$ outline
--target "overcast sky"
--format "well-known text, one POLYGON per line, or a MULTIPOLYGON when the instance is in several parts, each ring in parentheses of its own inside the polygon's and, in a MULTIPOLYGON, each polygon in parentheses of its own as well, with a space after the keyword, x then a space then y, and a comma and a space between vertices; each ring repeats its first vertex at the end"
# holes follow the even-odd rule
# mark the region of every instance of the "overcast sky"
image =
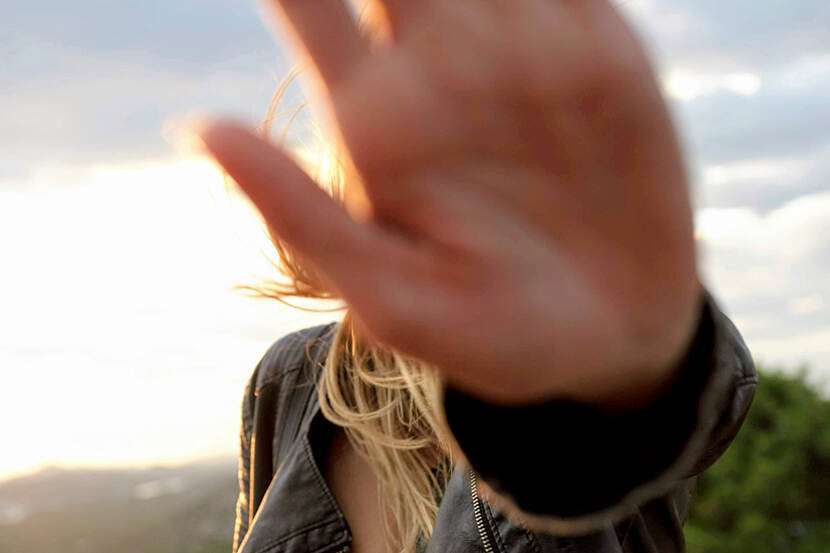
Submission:
MULTIPOLYGON (((50 463, 97 464, 173 461, 234 451, 242 386, 263 350, 285 331, 332 317, 311 318, 269 302, 255 302, 227 290, 269 271, 258 250, 264 243, 255 223, 226 194, 213 168, 175 153, 160 135, 163 122, 210 110, 255 123, 263 116, 277 81, 290 69, 290 60, 260 24, 253 4, 239 0, 45 1, 0 1, 4 22, 0 32, 0 371, 0 440, 19 453, 0 456, 0 476, 50 463)), ((813 378, 830 382, 830 5, 826 1, 716 0, 628 0, 622 5, 652 53, 685 145, 696 208, 696 221, 704 280, 743 332, 757 360, 790 369, 808 362, 813 378)), ((287 105, 297 105, 300 89, 293 87, 287 105)))

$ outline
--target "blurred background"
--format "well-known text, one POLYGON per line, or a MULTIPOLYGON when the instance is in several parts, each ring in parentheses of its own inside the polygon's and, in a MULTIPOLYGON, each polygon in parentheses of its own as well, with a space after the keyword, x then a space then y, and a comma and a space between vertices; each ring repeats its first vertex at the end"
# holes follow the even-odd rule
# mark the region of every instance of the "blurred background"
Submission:
MULTIPOLYGON (((212 0, 74 1, 0 0, 3 23, 0 27, 0 553, 229 551, 232 532, 239 408, 244 383, 264 350, 286 331, 337 318, 337 313, 307 314, 271 301, 250 299, 230 288, 275 275, 265 256, 269 246, 256 220, 209 163, 172 150, 161 130, 196 112, 230 115, 255 125, 264 119, 275 88, 294 65, 284 43, 269 36, 250 1, 212 0)), ((649 47, 684 142, 692 181, 703 279, 738 326, 765 375, 745 429, 731 449, 700 483, 689 529, 691 552, 830 551, 830 212, 830 4, 817 0, 786 3, 770 0, 626 0, 619 5, 649 47)), ((316 160, 311 118, 299 115, 287 142, 303 159, 316 160)), ((276 112, 275 129, 280 129, 303 99, 302 88, 293 84, 276 112)))

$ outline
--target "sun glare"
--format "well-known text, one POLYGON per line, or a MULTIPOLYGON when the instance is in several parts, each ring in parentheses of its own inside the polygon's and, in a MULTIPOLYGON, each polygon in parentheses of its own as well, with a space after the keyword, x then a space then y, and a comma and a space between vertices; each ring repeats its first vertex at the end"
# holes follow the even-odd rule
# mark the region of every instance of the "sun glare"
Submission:
POLYGON ((244 197, 226 181, 214 165, 204 159, 188 158, 137 164, 42 169, 20 187, 0 186, 0 233, 7 238, 0 249, 3 267, 0 288, 0 365, 4 379, 0 391, 0 422, 5 449, 0 459, 0 478, 51 463, 70 466, 178 461, 234 451, 239 420, 238 407, 246 378, 268 345, 289 330, 335 318, 331 313, 316 316, 290 310, 274 302, 251 300, 230 288, 275 275, 264 253, 271 252, 271 243, 244 197))

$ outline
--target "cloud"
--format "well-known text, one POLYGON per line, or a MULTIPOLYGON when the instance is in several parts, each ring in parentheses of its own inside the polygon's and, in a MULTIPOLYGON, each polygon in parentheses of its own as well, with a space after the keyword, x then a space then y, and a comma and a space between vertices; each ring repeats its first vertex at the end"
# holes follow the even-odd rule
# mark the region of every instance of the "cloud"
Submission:
MULTIPOLYGON (((278 79, 287 73, 290 62, 268 35, 250 3, 227 0, 180 0, 176 2, 104 3, 85 0, 71 4, 38 0, 33 3, 16 3, 8 10, 10 22, 0 46, 9 62, 0 68, 0 176, 21 177, 45 162, 69 164, 162 157, 170 152, 158 132, 165 119, 178 119, 189 112, 221 110, 256 122, 262 117, 278 79)), ((830 44, 825 40, 778 40, 808 30, 807 37, 823 36, 819 17, 828 9, 822 2, 805 2, 784 9, 767 2, 726 6, 713 2, 635 0, 621 3, 667 59, 662 78, 673 105, 693 173, 755 160, 793 158, 809 164, 830 141, 830 105, 825 101, 830 85, 830 44), (734 37, 761 37, 780 51, 774 62, 769 56, 754 57, 755 43, 734 37)), ((703 205, 725 207, 745 204, 764 209, 777 207, 791 198, 826 186, 826 178, 815 169, 791 187, 766 185, 758 192, 744 179, 702 192, 703 205)), ((296 105, 302 96, 299 87, 291 87, 286 105, 296 105)), ((307 122, 307 116, 294 125, 295 133, 301 133, 307 122)))
POLYGON ((802 156, 742 159, 721 164, 704 165, 697 167, 694 175, 697 205, 717 207, 731 207, 746 206, 762 213, 779 207, 796 197, 830 189, 830 140, 828 146, 822 150, 802 156))
POLYGON ((811 0, 783 5, 773 0, 724 2, 709 0, 630 0, 618 3, 648 45, 660 71, 661 80, 671 105, 698 189, 700 205, 712 207, 750 206, 763 211, 779 207, 795 197, 827 189, 830 170, 826 157, 830 141, 830 104, 826 100, 830 91, 830 39, 825 21, 830 20, 830 3, 811 0), (778 164, 778 168, 753 175, 746 173, 750 166, 778 164), (710 182, 719 173, 717 186, 710 182))
MULTIPOLYGON (((53 52, 52 57, 60 64, 60 70, 26 80, 18 80, 0 89, 0 102, 5 107, 0 114, 0 165, 5 177, 23 176, 43 165, 87 164, 163 157, 171 155, 170 146, 162 139, 161 130, 165 120, 179 119, 191 113, 226 113, 254 124, 262 120, 278 81, 288 69, 277 65, 267 56, 254 56, 222 68, 213 68, 201 74, 183 73, 170 68, 135 62, 93 58, 68 52, 53 52)), ((299 104, 300 88, 293 84, 286 98, 286 106, 299 104)))
POLYGON ((624 0, 619 3, 648 41, 660 47, 655 53, 661 64, 666 61, 700 71, 720 70, 761 72, 792 63, 795 54, 805 55, 826 52, 828 48, 826 23, 830 18, 830 6, 822 0, 804 0, 783 4, 774 0, 736 0, 726 3, 716 0, 624 0))
POLYGON ((716 74, 708 74, 688 71, 670 70, 664 79, 664 85, 668 95, 683 101, 687 101, 723 90, 744 96, 752 96, 758 93, 761 87, 761 78, 757 73, 743 72, 716 74))
POLYGON ((715 89, 690 101, 675 103, 675 110, 682 127, 687 131, 688 144, 694 156, 705 163, 721 163, 738 159, 811 154, 830 143, 830 104, 826 101, 830 85, 830 55, 817 58, 805 59, 784 71, 760 75, 761 83, 759 90, 754 95, 745 95, 719 89, 715 89))
POLYGON ((47 59, 37 60, 37 54, 29 51, 32 46, 51 45, 57 50, 70 51, 99 58, 104 57, 114 61, 151 62, 198 74, 205 72, 205 66, 213 67, 253 52, 274 52, 272 40, 260 22, 251 2, 228 0, 144 0, 140 2, 103 2, 95 0, 78 0, 70 3, 57 0, 32 0, 25 2, 9 2, 3 9, 5 22, 1 45, 4 54, 11 54, 12 67, 22 68, 14 60, 22 56, 23 60, 36 62, 23 66, 31 73, 51 73, 56 66, 47 59))
MULTIPOLYGON (((37 1, 15 3, 3 12, 7 22, 0 40, 0 105, 0 177, 21 179, 43 164, 88 164, 108 160, 112 162, 170 156, 169 148, 159 133, 164 121, 194 112, 229 113, 255 123, 262 119, 277 83, 289 71, 290 63, 268 35, 250 3, 225 0, 113 3, 84 0, 75 3, 37 1)), ((286 105, 297 105, 301 92, 298 86, 290 87, 286 105)))
POLYGON ((830 273, 830 191, 802 196, 764 214, 747 207, 699 209, 696 214, 696 230, 700 246, 703 272, 707 282, 728 308, 757 358, 790 366, 802 361, 811 363, 817 373, 830 377, 830 350, 818 342, 811 342, 808 337, 830 333, 830 283, 827 278, 830 273))

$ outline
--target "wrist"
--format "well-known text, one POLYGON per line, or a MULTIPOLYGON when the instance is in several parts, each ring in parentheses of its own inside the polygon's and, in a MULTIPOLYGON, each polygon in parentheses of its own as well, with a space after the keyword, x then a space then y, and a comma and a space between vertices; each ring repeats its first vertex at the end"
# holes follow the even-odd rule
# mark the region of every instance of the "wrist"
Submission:
POLYGON ((654 340, 652 346, 644 348, 644 352, 637 356, 638 362, 607 371, 593 383, 574 387, 572 391, 565 394, 563 398, 572 401, 607 412, 619 413, 637 409, 653 403, 676 383, 680 370, 695 344, 699 330, 705 302, 703 287, 699 284, 693 307, 683 323, 678 325, 673 334, 654 340))

